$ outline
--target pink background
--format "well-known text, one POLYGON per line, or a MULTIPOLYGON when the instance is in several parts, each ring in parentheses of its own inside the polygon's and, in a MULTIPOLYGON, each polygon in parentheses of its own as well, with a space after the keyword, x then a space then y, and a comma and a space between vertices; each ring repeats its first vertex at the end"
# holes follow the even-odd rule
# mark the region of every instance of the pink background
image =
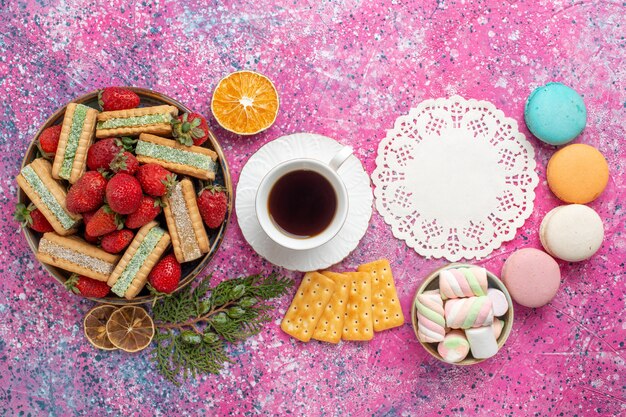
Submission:
MULTIPOLYGON (((0 84, 4 107, 0 112, 1 154, 0 204, 5 214, 0 225, 0 415, 223 415, 262 414, 385 416, 422 415, 616 415, 626 413, 625 320, 624 282, 626 249, 624 198, 626 80, 624 42, 626 9, 620 1, 355 1, 327 2, 299 1, 244 2, 90 1, 50 1, 4 2, 0 12, 0 84), (604 246, 589 262, 561 264, 564 282, 551 304, 536 310, 516 306, 516 321, 509 341, 496 357, 473 367, 453 367, 433 360, 416 341, 410 324, 378 335, 370 343, 302 344, 283 335, 278 325, 291 297, 278 300, 275 321, 260 335, 229 350, 236 360, 219 375, 202 376, 177 388, 161 379, 145 353, 98 352, 82 337, 82 317, 94 304, 73 296, 42 270, 10 216, 15 203, 15 178, 23 153, 39 125, 68 100, 106 85, 131 85, 159 90, 208 116, 210 95, 220 77, 242 68, 257 70, 273 78, 281 96, 281 111, 273 128, 250 139, 229 134, 210 121, 224 147, 235 183, 245 161, 263 144, 282 135, 302 131, 321 133, 353 146, 369 173, 373 171, 377 145, 397 117, 426 98, 454 95, 492 101, 528 133, 523 123, 524 101, 533 88, 550 81, 562 81, 584 96, 589 115, 587 128, 577 141, 597 146, 608 159, 612 178, 605 193, 591 205, 602 215, 606 231, 604 246)), ((375 211, 368 231, 358 248, 336 270, 350 269, 379 257, 390 258, 406 317, 414 292, 425 275, 446 262, 424 259, 397 239, 375 211)), ((555 149, 529 137, 536 150, 540 180, 534 212, 516 237, 480 263, 497 274, 509 253, 521 247, 540 247, 536 230, 544 214, 558 203, 545 184, 545 164, 555 149)), ((233 218, 224 243, 205 274, 214 273, 215 282, 231 276, 271 271, 273 267, 250 250, 233 218)), ((302 274, 284 273, 299 280, 302 274)))

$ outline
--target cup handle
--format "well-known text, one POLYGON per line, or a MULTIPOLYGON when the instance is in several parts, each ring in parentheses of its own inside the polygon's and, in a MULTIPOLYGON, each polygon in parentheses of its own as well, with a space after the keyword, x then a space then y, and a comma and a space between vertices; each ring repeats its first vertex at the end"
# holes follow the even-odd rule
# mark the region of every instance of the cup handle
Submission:
POLYGON ((329 166, 335 171, 337 171, 348 158, 352 155, 353 149, 349 146, 344 146, 341 150, 336 153, 329 163, 329 166))

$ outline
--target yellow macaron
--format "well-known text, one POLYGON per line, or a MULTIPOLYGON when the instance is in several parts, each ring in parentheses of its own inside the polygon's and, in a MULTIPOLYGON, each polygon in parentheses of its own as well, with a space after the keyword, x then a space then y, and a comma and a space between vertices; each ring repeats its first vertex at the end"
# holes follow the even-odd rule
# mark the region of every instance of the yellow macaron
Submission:
POLYGON ((552 192, 561 200, 568 203, 584 204, 593 201, 600 195, 607 185, 609 177, 609 171, 607 162, 603 155, 594 147, 584 144, 571 144, 554 153, 547 165, 547 181, 552 192))

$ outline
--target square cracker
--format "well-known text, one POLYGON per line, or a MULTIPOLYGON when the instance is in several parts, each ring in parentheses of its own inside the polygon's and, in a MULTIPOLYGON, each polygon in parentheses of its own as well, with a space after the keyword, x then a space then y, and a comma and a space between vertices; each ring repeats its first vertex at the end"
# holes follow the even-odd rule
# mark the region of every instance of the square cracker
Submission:
POLYGON ((318 322, 336 287, 335 282, 331 279, 317 272, 310 272, 305 274, 288 310, 283 319, 281 325, 282 330, 293 337, 304 342, 308 342, 311 338, 318 322))
POLYGON ((366 272, 370 273, 372 280, 372 311, 374 326, 374 330, 377 332, 396 327, 404 324, 404 318, 398 297, 389 261, 385 259, 381 259, 358 267, 358 271, 366 272))
POLYGON ((344 322, 342 334, 342 340, 368 341, 372 339, 374 334, 373 327, 371 293, 371 277, 369 273, 365 272, 349 272, 348 274, 350 281, 350 287, 348 301, 344 317, 344 322))
POLYGON ((312 338, 318 340, 337 344, 341 339, 345 310, 347 305, 351 281, 348 275, 327 271, 323 271, 323 275, 332 279, 335 283, 336 288, 327 305, 314 331, 312 338))

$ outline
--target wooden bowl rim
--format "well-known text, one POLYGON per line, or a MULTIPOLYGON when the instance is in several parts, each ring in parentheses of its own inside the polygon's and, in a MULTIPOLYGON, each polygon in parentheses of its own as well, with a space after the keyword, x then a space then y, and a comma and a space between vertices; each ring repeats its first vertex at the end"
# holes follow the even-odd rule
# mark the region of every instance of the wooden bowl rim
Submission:
MULTIPOLYGON (((414 333, 419 342, 422 346, 429 354, 445 364, 452 365, 459 365, 464 366, 477 364, 492 358, 480 359, 469 357, 457 363, 451 363, 443 360, 437 351, 436 347, 437 343, 425 343, 418 339, 418 327, 415 304, 418 294, 423 293, 430 284, 438 277, 440 272, 444 270, 463 267, 478 267, 476 265, 461 263, 450 263, 431 272, 417 289, 411 307, 411 317, 414 333)), ((498 352, 503 347, 511 332, 514 320, 514 309, 512 300, 509 293, 504 284, 497 276, 485 268, 487 273, 488 283, 494 283, 495 287, 489 286, 489 288, 497 288, 505 294, 509 308, 503 319, 504 323, 503 329, 498 341, 498 352)))
MULTIPOLYGON (((214 242, 209 251, 195 268, 186 276, 181 278, 180 284, 174 293, 179 291, 191 283, 199 273, 206 268, 219 248, 225 236, 232 212, 233 200, 233 189, 227 160, 219 143, 213 132, 209 128, 209 141, 213 149, 218 155, 224 179, 224 184, 227 190, 227 211, 225 219, 218 231, 214 242)), ((52 114, 40 127, 31 141, 24 155, 20 169, 32 161, 37 145, 37 141, 42 131, 62 118, 67 107, 67 103, 52 114)), ((134 87, 123 87, 135 92, 142 98, 144 97, 177 107, 180 111, 189 113, 193 111, 173 98, 149 89, 134 87)), ((130 300, 121 297, 87 298, 93 301, 100 303, 118 305, 136 305, 149 303, 161 298, 161 296, 143 295, 130 300)), ((22 228, 25 237, 32 252, 36 255, 38 237, 35 232, 28 228, 22 228)), ((57 269, 38 261, 59 283, 63 284, 67 278, 59 273, 57 269)), ((75 103, 84 103, 97 97, 99 90, 94 90, 71 101, 75 103)), ((25 193, 18 187, 17 196, 18 202, 23 203, 27 200, 25 193)))

